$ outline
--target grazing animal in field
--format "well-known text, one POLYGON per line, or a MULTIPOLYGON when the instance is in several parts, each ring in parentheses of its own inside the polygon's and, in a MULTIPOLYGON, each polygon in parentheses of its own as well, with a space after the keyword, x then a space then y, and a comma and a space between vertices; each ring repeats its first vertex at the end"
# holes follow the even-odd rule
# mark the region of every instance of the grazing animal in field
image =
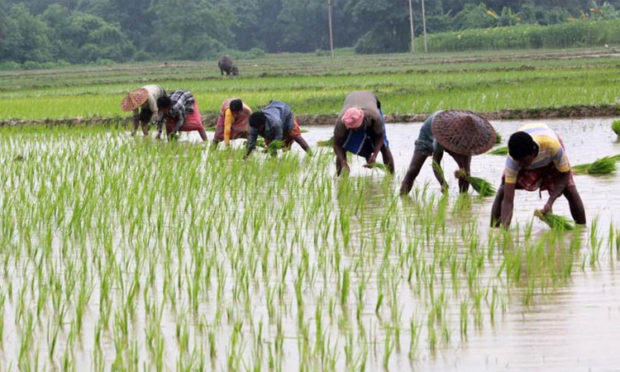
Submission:
POLYGON ((218 66, 220 70, 222 77, 226 72, 226 75, 230 75, 237 76, 239 72, 238 68, 234 64, 232 59, 228 56, 223 56, 218 59, 218 66))

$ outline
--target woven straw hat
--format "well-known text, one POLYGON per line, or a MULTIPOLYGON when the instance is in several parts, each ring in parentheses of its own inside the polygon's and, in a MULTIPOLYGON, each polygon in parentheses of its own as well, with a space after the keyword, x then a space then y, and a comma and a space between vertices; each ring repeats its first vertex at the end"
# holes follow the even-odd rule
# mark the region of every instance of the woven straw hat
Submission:
POLYGON ((131 91, 124 98, 121 103, 121 109, 124 111, 131 111, 136 109, 146 102, 148 98, 148 92, 146 88, 142 88, 131 91))
POLYGON ((496 143, 496 133, 493 127, 487 120, 472 112, 464 110, 446 110, 435 115, 431 125, 431 129, 434 137, 441 146, 455 153, 468 156, 481 154, 490 149, 496 143))

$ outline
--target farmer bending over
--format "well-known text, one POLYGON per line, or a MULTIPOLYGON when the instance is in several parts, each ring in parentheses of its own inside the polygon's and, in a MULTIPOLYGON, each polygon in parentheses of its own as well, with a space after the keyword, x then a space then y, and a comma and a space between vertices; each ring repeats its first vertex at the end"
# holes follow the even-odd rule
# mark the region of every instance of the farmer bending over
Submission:
POLYGON ((502 184, 498 190, 492 209, 491 227, 509 226, 512 217, 515 189, 524 189, 528 191, 547 190, 549 194, 549 198, 541 211, 544 214, 552 212, 553 203, 560 195, 564 195, 568 201, 572 216, 577 224, 585 224, 586 220, 584 208, 582 201, 574 183, 572 171, 562 141, 556 133, 544 124, 530 124, 522 127, 509 138, 508 144, 509 154, 506 159, 505 169, 502 178, 502 184))
POLYGON ((219 142, 224 141, 227 147, 230 143, 230 139, 247 138, 249 133, 249 117, 252 113, 251 109, 243 103, 241 99, 236 98, 234 99, 227 99, 222 103, 217 121, 216 130, 213 143, 216 147, 219 142))
POLYGON ((134 90, 128 93, 121 102, 121 109, 124 111, 133 111, 133 130, 130 134, 134 136, 140 123, 144 136, 148 136, 148 125, 151 120, 158 115, 157 99, 166 95, 165 89, 158 85, 146 85, 139 89, 134 90))
MULTIPOLYGON (((465 171, 469 176, 472 156, 484 153, 492 147, 496 140, 495 130, 487 120, 472 112, 463 110, 443 110, 434 113, 426 119, 420 130, 418 138, 415 142, 415 149, 407 172, 402 182, 400 192, 402 196, 408 194, 412 188, 415 179, 418 175, 422 166, 427 158, 432 155, 434 175, 440 184, 443 191, 447 190, 448 186, 444 178, 440 163, 443 156, 444 150, 455 160, 459 168, 465 171)), ((459 192, 464 193, 468 192, 469 184, 464 178, 459 177, 459 192)))
POLYGON ((262 136, 265 140, 267 146, 273 141, 278 140, 283 141, 285 147, 290 148, 293 141, 298 143, 306 153, 311 153, 308 145, 301 135, 301 131, 297 121, 288 105, 279 101, 272 101, 260 111, 252 113, 249 118, 250 131, 247 146, 246 159, 255 148, 258 137, 258 135, 262 136))
POLYGON ((195 99, 190 91, 176 90, 169 96, 164 96, 157 99, 157 104, 159 112, 159 117, 157 122, 158 130, 157 139, 161 138, 162 126, 165 120, 166 126, 166 133, 168 138, 172 138, 180 131, 198 131, 203 141, 207 141, 207 136, 202 122, 200 113, 195 99))
POLYGON ((364 91, 353 91, 346 97, 340 114, 337 120, 334 130, 334 141, 333 148, 336 155, 336 165, 337 175, 341 174, 343 170, 349 173, 349 168, 345 151, 365 158, 367 162, 366 167, 370 167, 376 160, 377 155, 381 151, 383 163, 388 166, 390 173, 394 174, 394 162, 386 135, 384 118, 382 114, 380 101, 372 92, 364 91))

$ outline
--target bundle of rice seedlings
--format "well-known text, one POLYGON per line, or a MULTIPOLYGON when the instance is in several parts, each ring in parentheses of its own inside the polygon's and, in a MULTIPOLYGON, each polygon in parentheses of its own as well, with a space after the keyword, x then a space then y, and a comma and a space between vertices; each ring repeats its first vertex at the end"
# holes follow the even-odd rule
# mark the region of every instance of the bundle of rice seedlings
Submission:
POLYGON ((612 129, 620 138, 620 120, 616 120, 612 122, 612 129))
POLYGON ((612 173, 616 171, 616 161, 620 160, 619 154, 615 156, 609 156, 603 157, 598 159, 592 163, 581 164, 572 167, 574 174, 582 174, 599 175, 608 174, 612 173))
POLYGON ((322 147, 332 147, 334 143, 334 137, 332 136, 331 138, 327 140, 323 140, 317 141, 317 146, 322 147))
POLYGON ((498 146, 488 152, 488 154, 493 155, 507 155, 508 153, 508 147, 506 146, 498 146))
POLYGON ((465 179, 469 183, 470 183, 476 192, 483 197, 492 196, 494 195, 496 191, 493 185, 487 181, 479 177, 474 177, 468 174, 464 169, 460 169, 455 172, 455 177, 465 179))
MULTIPOLYGON (((265 142, 263 138, 258 138, 256 142, 255 146, 261 148, 266 148, 266 146, 265 142)), ((247 139, 244 144, 245 145, 247 145, 247 139)))
POLYGON ((266 152, 274 156, 276 155, 278 150, 283 148, 286 146, 285 145, 284 141, 280 140, 275 140, 270 142, 270 143, 266 148, 265 152, 266 152))
POLYGON ((364 167, 371 169, 379 169, 387 173, 388 171, 389 173, 389 168, 386 164, 376 162, 369 164, 365 164, 364 167))
POLYGON ((615 155, 611 156, 612 159, 617 162, 620 161, 620 154, 615 155))
POLYGON ((500 133, 496 131, 495 130, 496 138, 496 144, 500 144, 502 141, 502 137, 500 133))
POLYGON ((442 178, 445 179, 445 177, 442 167, 441 169, 441 165, 437 162, 433 160, 432 162, 432 166, 435 171, 436 172, 441 175, 442 178))
POLYGON ((534 215, 553 229, 560 230, 573 230, 575 227, 574 223, 569 219, 565 217, 560 215, 556 215, 551 213, 543 214, 541 210, 535 210, 534 215))

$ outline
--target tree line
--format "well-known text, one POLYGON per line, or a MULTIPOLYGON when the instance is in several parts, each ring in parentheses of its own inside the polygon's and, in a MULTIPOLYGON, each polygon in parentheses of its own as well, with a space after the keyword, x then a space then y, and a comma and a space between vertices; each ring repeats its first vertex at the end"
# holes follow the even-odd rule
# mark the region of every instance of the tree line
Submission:
MULTIPOLYGON (((310 52, 329 49, 328 6, 332 11, 334 47, 354 47, 358 53, 406 52, 410 46, 409 0, 104 0, 28 0, 22 1, 0 0, 0 62, 25 63, 75 63, 181 59, 192 60, 211 59, 220 54, 233 51, 251 56, 264 52, 310 52)), ((526 24, 550 25, 583 19, 598 20, 619 17, 620 0, 605 1, 583 0, 411 0, 415 35, 467 29, 526 24)))

